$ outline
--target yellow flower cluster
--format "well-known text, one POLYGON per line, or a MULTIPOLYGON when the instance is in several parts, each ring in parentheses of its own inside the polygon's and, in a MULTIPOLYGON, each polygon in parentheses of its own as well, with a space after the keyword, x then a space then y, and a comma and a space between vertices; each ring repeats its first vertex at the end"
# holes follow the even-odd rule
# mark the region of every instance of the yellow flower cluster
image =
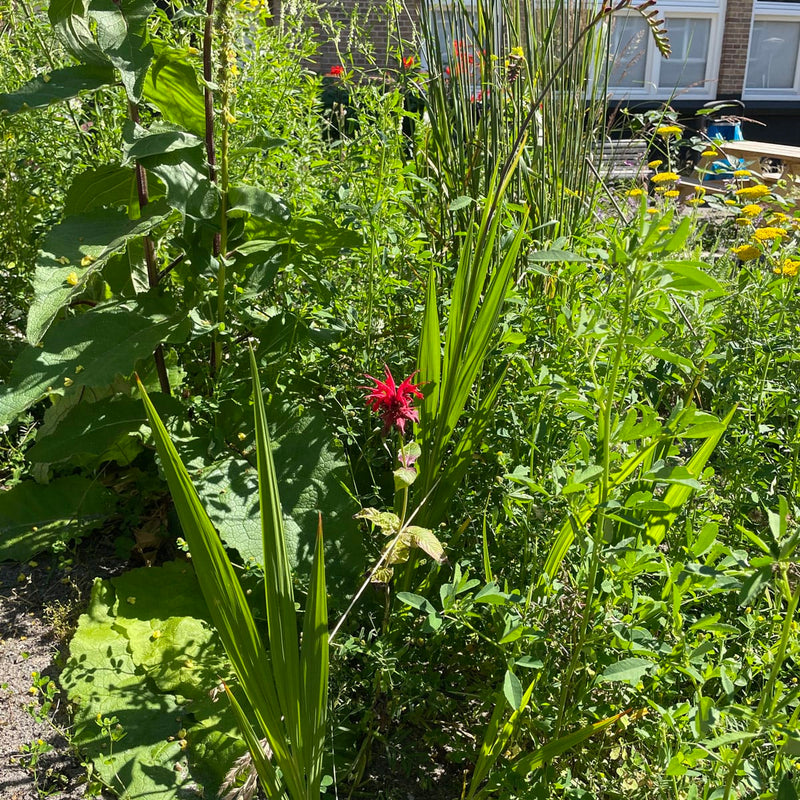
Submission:
POLYGON ((676 173, 672 172, 662 172, 656 174, 652 176, 651 180, 657 184, 670 182, 674 182, 678 181, 679 177, 676 173))
POLYGON ((757 185, 748 186, 737 189, 734 193, 738 196, 745 199, 757 199, 762 198, 769 194, 770 194, 770 189, 766 186, 762 184, 755 184, 757 185))
POLYGON ((762 251, 757 246, 750 244, 744 244, 732 248, 731 250, 737 257, 740 261, 744 262, 752 260, 760 256, 762 251))
POLYGON ((736 178, 749 178, 752 174, 750 170, 746 169, 738 169, 733 172, 733 176, 736 178))
POLYGON ((680 191, 674 189, 665 192, 664 195, 667 198, 676 198, 680 196, 680 191))
POLYGON ((656 159, 651 161, 647 164, 648 168, 652 169, 656 169, 664 163, 662 159, 656 159))
POLYGON ((702 150, 701 156, 704 157, 715 157, 719 155, 718 151, 712 148, 711 149, 707 149, 703 151, 702 150))
POLYGON ((626 193, 628 197, 638 197, 643 194, 643 190, 640 188, 631 188, 626 193))
POLYGON ((665 138, 675 135, 682 135, 683 130, 680 126, 676 125, 665 125, 659 126, 656 130, 656 134, 661 136, 665 138))
POLYGON ((787 277, 796 277, 800 268, 800 260, 794 259, 786 259, 782 266, 776 266, 773 270, 774 273, 783 275, 787 277))
POLYGON ((741 208, 741 213, 745 216, 751 217, 756 216, 761 213, 762 207, 757 204, 747 204, 741 208))
POLYGON ((787 235, 786 231, 784 229, 776 227, 764 227, 754 230, 753 237, 759 242, 766 242, 781 238, 787 235))

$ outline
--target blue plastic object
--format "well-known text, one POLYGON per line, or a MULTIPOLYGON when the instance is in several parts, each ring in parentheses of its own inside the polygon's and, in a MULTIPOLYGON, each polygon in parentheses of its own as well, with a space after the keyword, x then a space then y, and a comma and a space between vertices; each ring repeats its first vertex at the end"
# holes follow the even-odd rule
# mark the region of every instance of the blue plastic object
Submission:
POLYGON ((707 133, 710 138, 720 141, 742 141, 743 137, 741 127, 741 123, 737 122, 733 123, 713 123, 708 126, 707 133))

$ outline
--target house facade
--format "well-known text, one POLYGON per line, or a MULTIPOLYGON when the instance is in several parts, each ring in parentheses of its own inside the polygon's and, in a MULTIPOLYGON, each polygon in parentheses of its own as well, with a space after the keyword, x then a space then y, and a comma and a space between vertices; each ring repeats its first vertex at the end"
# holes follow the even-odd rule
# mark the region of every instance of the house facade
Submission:
MULTIPOLYGON (((745 106, 740 112, 733 108, 728 111, 765 123, 767 128, 744 122, 744 137, 800 145, 800 0, 658 0, 657 9, 665 19, 673 54, 668 60, 661 57, 640 13, 622 11, 614 17, 609 30, 610 73, 609 78, 609 104, 612 111, 622 106, 639 112, 668 104, 689 118, 697 110, 716 100, 738 100, 745 106)), ((321 49, 316 67, 324 73, 335 65, 396 69, 403 56, 410 54, 420 26, 415 3, 375 3, 364 0, 338 0, 320 3, 320 10, 329 22, 320 33, 321 49)))
POLYGON ((743 102, 743 110, 732 108, 727 111, 765 123, 766 127, 747 122, 743 124, 745 138, 762 139, 800 146, 800 0, 659 0, 658 8, 665 19, 673 54, 668 61, 660 57, 639 15, 621 15, 613 21, 611 36, 612 65, 609 90, 611 103, 638 110, 657 107, 664 102, 688 114, 715 100, 734 100, 743 102))

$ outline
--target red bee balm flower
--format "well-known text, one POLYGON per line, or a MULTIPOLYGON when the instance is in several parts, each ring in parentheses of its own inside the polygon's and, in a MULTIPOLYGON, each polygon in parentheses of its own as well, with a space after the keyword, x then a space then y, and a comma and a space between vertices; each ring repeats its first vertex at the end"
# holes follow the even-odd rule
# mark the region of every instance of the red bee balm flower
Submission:
POLYGON ((335 65, 330 68, 329 75, 336 77, 341 77, 344 73, 344 68, 340 65, 335 65))
POLYGON ((397 427, 403 435, 406 421, 419 422, 418 412, 413 406, 414 397, 421 398, 425 397, 418 386, 412 383, 413 373, 398 386, 395 381, 388 367, 384 365, 386 381, 382 381, 369 375, 364 376, 375 382, 375 387, 364 386, 360 388, 369 390, 366 402, 374 412, 380 412, 384 425, 383 434, 388 433, 392 427, 397 427))

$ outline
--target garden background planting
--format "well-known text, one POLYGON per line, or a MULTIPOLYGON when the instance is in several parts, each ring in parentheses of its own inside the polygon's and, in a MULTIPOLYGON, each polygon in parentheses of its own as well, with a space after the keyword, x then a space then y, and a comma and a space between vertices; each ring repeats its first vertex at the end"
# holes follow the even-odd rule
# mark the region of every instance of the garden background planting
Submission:
POLYGON ((0 143, 0 582, 0 797, 238 798, 432 800, 643 798, 796 800, 800 791, 800 527, 799 212, 794 178, 766 179, 759 164, 739 163, 669 106, 624 120, 642 160, 616 172, 602 155, 609 134, 606 103, 611 18, 637 14, 662 57, 670 56, 669 29, 653 0, 571 3, 482 0, 443 12, 437 0, 420 0, 417 38, 404 42, 393 3, 382 10, 397 23, 388 63, 354 67, 323 4, 288 2, 280 15, 262 0, 153 5, 149 0, 13 1, 0 16, 0 143), (341 62, 323 76, 314 71, 315 57, 333 42, 341 62), (694 165, 711 160, 726 167, 711 185, 694 165))

